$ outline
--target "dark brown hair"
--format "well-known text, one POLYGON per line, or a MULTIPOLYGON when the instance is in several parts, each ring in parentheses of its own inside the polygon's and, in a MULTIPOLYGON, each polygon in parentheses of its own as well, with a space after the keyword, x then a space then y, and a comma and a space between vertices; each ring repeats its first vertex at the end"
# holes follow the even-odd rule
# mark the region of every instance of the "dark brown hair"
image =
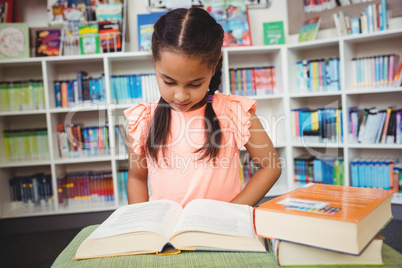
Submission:
MULTIPOLYGON (((222 56, 221 51, 224 33, 222 27, 204 9, 198 8, 194 8, 186 9, 183 8, 170 11, 159 19, 154 26, 154 32, 152 38, 152 56, 154 61, 159 61, 161 58, 161 52, 172 52, 191 57, 198 57, 206 62, 211 68, 215 68, 215 73, 210 81, 208 94, 212 95, 218 90, 221 83, 222 56)), ((166 142, 170 134, 171 120, 171 106, 161 97, 153 116, 144 147, 146 154, 157 162, 160 149, 163 155, 166 146, 166 142)), ((206 103, 204 128, 211 130, 205 133, 205 141, 203 146, 195 152, 205 151, 200 159, 208 158, 213 159, 217 157, 222 139, 222 135, 219 121, 214 111, 211 103, 206 103)))

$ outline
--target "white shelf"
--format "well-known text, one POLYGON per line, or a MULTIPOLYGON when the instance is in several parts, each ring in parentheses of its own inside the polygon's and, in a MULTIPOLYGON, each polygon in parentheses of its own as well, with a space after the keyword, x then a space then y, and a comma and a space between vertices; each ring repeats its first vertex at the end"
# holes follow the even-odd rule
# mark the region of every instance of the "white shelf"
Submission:
POLYGON ((40 110, 26 110, 16 111, 0 112, 0 117, 3 116, 18 116, 23 115, 40 114, 45 114, 46 112, 46 110, 42 109, 40 110))
POLYGON ((109 155, 104 155, 106 156, 91 156, 83 157, 71 158, 67 158, 55 159, 53 162, 56 164, 72 164, 77 163, 94 162, 98 162, 111 161, 112 159, 113 158, 109 155))
POLYGON ((356 144, 350 143, 347 145, 349 148, 358 149, 402 149, 402 144, 365 144, 360 143, 356 144))
POLYGON ((318 148, 343 148, 344 146, 344 144, 342 143, 333 143, 329 142, 327 143, 294 143, 293 142, 292 147, 296 147, 298 148, 302 147, 303 148, 307 147, 318 148))
POLYGON ((395 93, 402 92, 402 87, 386 87, 382 88, 374 88, 361 89, 349 90, 345 91, 347 95, 367 94, 374 94, 391 93, 395 93))
POLYGON ((78 105, 72 107, 68 107, 62 108, 64 107, 53 108, 49 109, 49 112, 52 113, 59 113, 78 112, 83 112, 94 111, 105 110, 109 107, 104 103, 94 103, 90 104, 86 104, 78 105))
POLYGON ((41 216, 56 215, 69 214, 84 213, 93 212, 112 211, 118 208, 117 206, 113 205, 106 206, 104 205, 81 205, 83 206, 78 206, 62 208, 57 209, 53 206, 45 207, 47 206, 42 206, 34 207, 36 206, 26 207, 21 207, 7 210, 3 213, 2 218, 13 218, 28 217, 41 216))
POLYGON ((332 96, 337 96, 341 95, 341 92, 339 91, 332 91, 334 92, 328 91, 324 91, 326 92, 317 92, 299 93, 293 93, 289 94, 289 97, 292 98, 298 98, 315 97, 332 96))
POLYGON ((18 161, 2 163, 0 164, 0 168, 8 168, 25 167, 42 166, 51 164, 51 161, 49 160, 38 160, 36 161, 18 161))
POLYGON ((275 99, 279 99, 283 98, 283 94, 274 94, 270 95, 256 96, 246 96, 249 98, 255 100, 266 100, 275 99))

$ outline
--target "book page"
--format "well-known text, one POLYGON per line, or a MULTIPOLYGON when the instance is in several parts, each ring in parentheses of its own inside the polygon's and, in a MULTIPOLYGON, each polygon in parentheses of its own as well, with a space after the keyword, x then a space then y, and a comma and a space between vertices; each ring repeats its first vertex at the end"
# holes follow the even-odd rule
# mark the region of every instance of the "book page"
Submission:
POLYGON ((236 236, 253 237, 257 237, 254 232, 252 220, 252 208, 249 206, 229 203, 220 201, 203 199, 198 199, 190 202, 187 205, 184 209, 182 214, 174 230, 174 236, 185 231, 196 231, 214 233, 236 236))
POLYGON ((158 233, 168 239, 183 209, 178 203, 168 200, 157 200, 148 202, 124 206, 119 208, 96 229, 87 239, 94 239, 142 231, 146 231, 158 233))

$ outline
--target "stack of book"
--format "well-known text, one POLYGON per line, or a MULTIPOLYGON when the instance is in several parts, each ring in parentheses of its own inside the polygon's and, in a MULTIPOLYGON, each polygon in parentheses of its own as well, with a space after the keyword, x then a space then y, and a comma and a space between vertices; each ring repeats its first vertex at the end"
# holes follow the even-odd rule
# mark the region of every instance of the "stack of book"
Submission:
POLYGON ((89 77, 87 73, 83 71, 78 71, 76 79, 67 80, 59 81, 54 81, 55 99, 55 106, 65 108, 80 104, 93 103, 103 102, 106 101, 105 80, 104 76, 96 78, 89 77))
POLYGON ((23 177, 16 177, 9 180, 10 197, 11 207, 17 208, 20 207, 49 206, 53 206, 53 195, 51 177, 50 175, 46 175, 42 173, 32 175, 23 177))
POLYGON ((271 239, 275 257, 279 265, 321 265, 382 264, 381 246, 383 237, 378 236, 379 232, 388 222, 392 218, 391 207, 391 202, 393 191, 379 189, 319 184, 309 184, 264 203, 254 209, 254 225, 257 235, 271 239))
POLYGON ((0 111, 4 112, 9 111, 34 110, 39 110, 45 108, 45 100, 43 82, 42 80, 30 80, 27 81, 0 82, 0 111))
POLYGON ((291 114, 292 136, 298 143, 302 142, 309 143, 343 142, 343 130, 342 126, 343 122, 342 115, 342 109, 333 107, 324 107, 313 110, 306 107, 304 108, 292 109, 291 114))
POLYGON ((309 155, 303 155, 294 158, 294 181, 303 184, 312 182, 316 183, 320 183, 338 185, 344 185, 344 161, 342 157, 323 157, 317 158, 313 156, 309 155))
POLYGON ((230 74, 230 84, 231 94, 239 95, 244 96, 257 96, 272 95, 276 87, 275 70, 274 65, 269 67, 247 68, 237 68, 229 70, 230 74))
POLYGON ((395 54, 391 54, 387 55, 381 55, 368 57, 356 58, 352 58, 353 83, 353 87, 357 89, 362 88, 397 87, 401 85, 401 82, 399 78, 400 72, 400 68, 398 71, 399 55, 395 54))
POLYGON ((389 25, 388 26, 389 15, 386 0, 381 0, 380 3, 376 3, 366 6, 360 16, 351 18, 343 13, 343 10, 333 14, 333 17, 336 28, 339 35, 358 34, 363 33, 370 33, 378 31, 387 30, 389 25))
POLYGON ((26 129, 22 130, 3 130, 4 143, 4 147, 5 157, 7 161, 21 161, 40 160, 49 159, 48 133, 47 129, 26 129))
POLYGON ((57 127, 57 136, 59 148, 60 158, 75 157, 83 157, 90 156, 109 155, 110 153, 110 148, 109 139, 108 126, 98 127, 82 127, 78 124, 70 125, 59 124, 57 127))
POLYGON ((115 75, 111 77, 111 81, 112 97, 114 103, 119 104, 126 104, 153 101, 160 97, 155 74, 137 74, 135 75, 121 75, 117 76, 115 75))
POLYGON ((58 200, 59 204, 65 207, 70 207, 88 205, 110 205, 114 204, 114 195, 113 178, 111 172, 91 173, 93 172, 84 172, 82 173, 65 174, 57 178, 58 200))
POLYGON ((297 93, 317 92, 338 91, 340 90, 339 70, 340 62, 338 57, 332 57, 328 59, 319 59, 305 60, 297 62, 297 93))
POLYGON ((348 135, 350 140, 355 143, 384 144, 402 144, 402 139, 401 135, 402 129, 402 110, 400 109, 396 110, 391 108, 384 109, 368 108, 360 109, 356 107, 351 107, 349 110, 349 131, 348 135))
POLYGON ((352 186, 363 187, 372 187, 381 188, 387 190, 393 189, 396 192, 398 192, 400 183, 399 176, 399 166, 395 165, 399 162, 399 159, 390 157, 388 158, 370 157, 354 158, 350 164, 351 178, 351 182, 352 186), (396 177, 394 173, 398 173, 396 177))

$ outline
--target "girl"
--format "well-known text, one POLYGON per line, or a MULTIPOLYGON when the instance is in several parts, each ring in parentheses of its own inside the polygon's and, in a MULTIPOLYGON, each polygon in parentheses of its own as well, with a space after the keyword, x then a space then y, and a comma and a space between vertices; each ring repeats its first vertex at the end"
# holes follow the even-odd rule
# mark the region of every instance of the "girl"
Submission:
POLYGON ((148 177, 151 185, 151 200, 168 199, 179 202, 183 207, 191 200, 200 198, 252 205, 256 205, 274 184, 281 174, 278 157, 272 143, 255 114, 257 102, 241 96, 216 94, 221 82, 222 57, 221 50, 224 34, 222 27, 204 10, 199 8, 189 9, 176 9, 161 17, 154 26, 154 32, 152 38, 152 54, 158 86, 161 96, 158 102, 138 105, 123 111, 129 122, 129 140, 131 147, 129 154, 129 170, 127 182, 127 194, 129 204, 148 201, 148 177), (259 168, 242 191, 239 173, 240 149, 244 145, 254 162, 259 168))

